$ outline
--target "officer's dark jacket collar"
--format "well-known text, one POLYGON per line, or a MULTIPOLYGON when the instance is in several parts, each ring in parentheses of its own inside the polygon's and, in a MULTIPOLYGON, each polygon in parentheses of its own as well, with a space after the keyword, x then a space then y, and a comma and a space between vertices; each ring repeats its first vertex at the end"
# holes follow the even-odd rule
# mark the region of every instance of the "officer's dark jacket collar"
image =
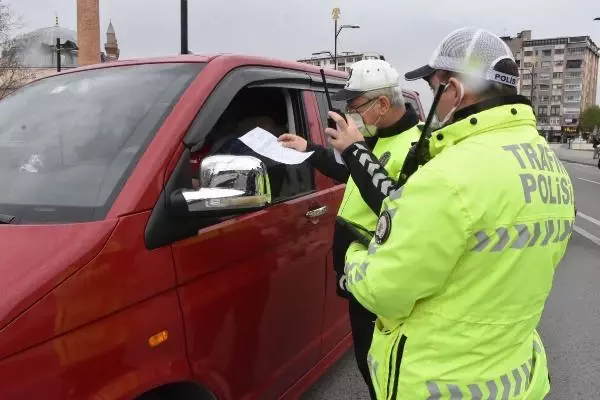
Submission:
POLYGON ((460 110, 456 111, 452 123, 454 123, 467 118, 472 115, 500 106, 512 104, 522 104, 532 106, 532 105, 528 98, 520 95, 510 95, 512 96, 507 96, 490 99, 471 105, 460 110))
POLYGON ((378 128, 376 136, 381 138, 390 137, 397 135, 414 127, 419 123, 419 119, 414 109, 409 105, 407 105, 405 114, 401 119, 394 124, 388 127, 384 128, 378 128))

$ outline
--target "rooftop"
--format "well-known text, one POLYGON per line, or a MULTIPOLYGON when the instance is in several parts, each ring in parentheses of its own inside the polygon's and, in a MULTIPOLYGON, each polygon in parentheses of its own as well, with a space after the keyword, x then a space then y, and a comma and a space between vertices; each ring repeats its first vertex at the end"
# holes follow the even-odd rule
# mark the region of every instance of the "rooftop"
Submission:
POLYGON ((600 55, 600 49, 593 40, 590 36, 573 36, 569 37, 559 37, 539 39, 535 39, 524 41, 523 44, 524 47, 531 46, 556 45, 557 44, 574 44, 579 43, 586 44, 586 46, 592 50, 595 54, 600 55))
POLYGON ((56 46, 56 38, 60 38, 62 43, 70 42, 70 44, 76 46, 77 40, 77 35, 75 31, 55 25, 56 26, 42 28, 20 36, 17 40, 27 42, 31 45, 37 43, 49 46, 56 46))

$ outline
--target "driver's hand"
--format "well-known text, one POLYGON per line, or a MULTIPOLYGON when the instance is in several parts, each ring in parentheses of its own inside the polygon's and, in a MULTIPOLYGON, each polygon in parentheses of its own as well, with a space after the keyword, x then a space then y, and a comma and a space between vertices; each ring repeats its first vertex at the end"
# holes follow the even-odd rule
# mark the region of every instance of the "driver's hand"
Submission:
POLYGON ((284 147, 296 150, 302 152, 306 152, 308 144, 305 139, 297 135, 287 133, 282 135, 278 139, 279 143, 284 147))

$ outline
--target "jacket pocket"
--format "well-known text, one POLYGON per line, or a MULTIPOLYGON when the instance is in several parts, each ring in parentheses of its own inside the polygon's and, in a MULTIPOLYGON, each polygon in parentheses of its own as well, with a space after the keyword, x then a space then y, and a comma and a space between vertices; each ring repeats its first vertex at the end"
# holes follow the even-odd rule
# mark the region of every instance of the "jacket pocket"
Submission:
POLYGON ((400 326, 390 329, 384 328, 379 318, 376 322, 372 343, 369 355, 369 361, 372 379, 377 393, 377 399, 382 400, 394 399, 394 390, 397 394, 398 389, 397 385, 401 360, 406 340, 406 336, 402 334, 400 326))

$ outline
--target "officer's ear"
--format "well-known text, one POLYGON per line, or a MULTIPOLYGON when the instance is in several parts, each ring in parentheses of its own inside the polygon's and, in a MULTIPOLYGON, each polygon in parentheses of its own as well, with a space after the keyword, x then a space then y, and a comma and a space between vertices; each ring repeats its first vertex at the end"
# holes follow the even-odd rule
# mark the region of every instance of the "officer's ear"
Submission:
POLYGON ((450 77, 447 81, 447 89, 446 87, 447 96, 452 96, 451 98, 456 102, 460 101, 460 97, 461 93, 460 92, 461 84, 457 78, 455 77, 450 77))
POLYGON ((384 96, 380 96, 378 100, 379 102, 379 112, 378 110, 379 115, 383 116, 384 115, 388 112, 391 107, 391 101, 388 97, 384 96))

